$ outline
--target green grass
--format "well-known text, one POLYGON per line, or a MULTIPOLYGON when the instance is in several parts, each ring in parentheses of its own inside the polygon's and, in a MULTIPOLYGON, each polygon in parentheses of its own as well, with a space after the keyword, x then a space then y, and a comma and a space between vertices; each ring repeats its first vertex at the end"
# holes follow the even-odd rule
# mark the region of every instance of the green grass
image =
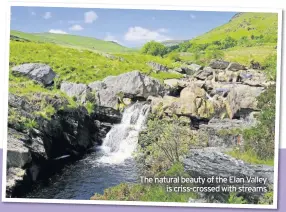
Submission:
MULTIPOLYGON (((59 109, 49 103, 56 96, 60 97, 60 101, 63 102, 64 107, 74 108, 78 106, 77 103, 59 90, 58 86, 61 81, 68 81, 78 83, 85 83, 87 84, 98 80, 102 80, 108 76, 114 76, 135 70, 138 70, 162 81, 169 78, 178 78, 182 77, 181 74, 167 73, 160 72, 158 73, 152 73, 150 68, 146 63, 149 61, 155 61, 172 68, 178 65, 170 60, 152 56, 142 55, 135 53, 116 54, 125 60, 115 59, 109 59, 102 55, 89 50, 82 50, 60 46, 56 44, 46 43, 25 42, 13 41, 10 42, 10 68, 24 63, 41 63, 48 64, 56 73, 58 77, 55 81, 55 86, 52 88, 46 88, 32 80, 22 76, 16 76, 10 70, 9 77, 9 92, 20 96, 24 96, 30 104, 39 106, 39 110, 34 113, 48 119, 59 109), (44 100, 48 98, 48 102, 44 100)), ((90 114, 92 112, 94 105, 88 102, 85 106, 90 114)), ((18 117, 18 113, 13 117, 18 117)), ((34 123, 28 123, 29 126, 34 123)))
POLYGON ((11 30, 10 34, 14 36, 34 42, 51 43, 52 43, 64 46, 90 50, 103 52, 110 53, 131 52, 135 50, 119 45, 120 44, 114 42, 101 40, 94 38, 74 35, 66 34, 44 33, 28 33, 12 30, 11 30))
POLYGON ((272 13, 255 13, 241 13, 235 17, 232 18, 229 22, 210 31, 204 34, 193 39, 192 41, 198 43, 211 43, 212 41, 221 40, 229 36, 233 37, 235 39, 239 39, 244 36, 250 37, 251 35, 258 36, 262 35, 270 40, 277 38, 278 20, 278 14, 272 13))
MULTIPOLYGON (((223 60, 234 62, 237 62, 247 66, 251 65, 250 64, 251 60, 253 60, 260 63, 264 63, 266 58, 271 55, 275 55, 277 50, 275 49, 275 45, 273 44, 269 44, 267 45, 248 47, 241 47, 239 46, 223 50, 224 55, 223 56, 223 60)), ((193 54, 191 53, 181 53, 180 57, 182 61, 195 61, 195 59, 193 54)), ((205 56, 202 53, 201 58, 203 62, 200 64, 204 65, 208 65, 204 63, 205 56)), ((197 62, 199 63, 199 61, 196 61, 197 62)))
POLYGON ((254 153, 250 151, 245 151, 233 150, 229 152, 226 153, 229 155, 233 157, 244 161, 245 162, 252 164, 262 164, 272 166, 274 166, 274 159, 264 160, 258 158, 254 153))
MULTIPOLYGON (((155 61, 172 68, 178 65, 170 60, 158 57, 138 54, 135 53, 131 54, 119 54, 118 56, 124 58, 124 61, 108 59, 100 54, 85 50, 79 50, 71 48, 62 47, 54 44, 42 43, 24 42, 10 41, 10 62, 11 66, 26 63, 42 63, 50 65, 51 67, 59 76, 58 80, 62 82, 62 80, 79 83, 89 83, 94 81, 101 80, 110 75, 116 76, 123 73, 129 72, 134 70, 138 70, 145 74, 149 74, 151 69, 146 63, 149 61, 155 61)), ((160 72, 162 73, 152 73, 151 76, 158 79, 162 80, 170 78, 180 78, 181 74, 167 73, 160 72)))

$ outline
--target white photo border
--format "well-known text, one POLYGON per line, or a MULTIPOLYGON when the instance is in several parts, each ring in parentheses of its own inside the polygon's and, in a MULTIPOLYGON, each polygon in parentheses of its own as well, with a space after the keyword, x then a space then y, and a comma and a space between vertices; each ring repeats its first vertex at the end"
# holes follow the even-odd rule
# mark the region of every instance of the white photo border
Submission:
POLYGON ((3 141, 3 159, 2 190, 2 202, 35 203, 78 204, 108 205, 153 206, 191 207, 216 208, 242 208, 265 209, 277 209, 278 201, 278 172, 279 144, 280 132, 281 90, 281 71, 282 35, 282 9, 272 8, 274 9, 258 8, 230 7, 193 7, 188 5, 184 6, 168 5, 141 5, 104 3, 84 2, 79 1, 76 3, 45 2, 9 1, 6 16, 6 44, 5 48, 6 60, 4 73, 5 79, 5 97, 3 102, 5 103, 4 128, 5 137, 3 141), (277 68, 276 91, 275 137, 275 148, 274 171, 274 190, 273 205, 240 204, 207 203, 184 203, 162 202, 121 201, 99 200, 71 200, 49 199, 12 198, 6 198, 6 176, 7 146, 8 101, 9 67, 9 58, 10 48, 9 49, 10 38, 11 6, 35 7, 57 7, 70 8, 119 9, 157 10, 197 11, 234 12, 251 12, 274 13, 278 13, 278 29, 277 52, 277 68))

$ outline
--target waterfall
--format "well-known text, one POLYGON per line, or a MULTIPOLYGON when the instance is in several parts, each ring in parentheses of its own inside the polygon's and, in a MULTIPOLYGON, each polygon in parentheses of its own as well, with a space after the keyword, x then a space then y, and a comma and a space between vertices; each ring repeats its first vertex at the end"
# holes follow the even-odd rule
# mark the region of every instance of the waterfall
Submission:
POLYGON ((104 155, 100 158, 99 158, 98 162, 102 163, 117 164, 124 162, 128 158, 132 157, 132 154, 136 149, 138 141, 138 137, 140 132, 144 126, 150 107, 147 103, 138 102, 128 107, 124 110, 122 118, 121 123, 113 126, 106 136, 101 147, 101 149, 104 155))

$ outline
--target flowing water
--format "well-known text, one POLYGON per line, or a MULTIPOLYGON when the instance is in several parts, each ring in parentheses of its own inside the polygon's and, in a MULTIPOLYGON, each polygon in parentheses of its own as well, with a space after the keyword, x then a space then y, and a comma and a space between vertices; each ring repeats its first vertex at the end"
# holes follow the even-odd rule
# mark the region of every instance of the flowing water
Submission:
POLYGON ((132 157, 137 145, 139 132, 141 131, 144 126, 149 110, 149 105, 142 103, 136 103, 128 107, 124 111, 121 123, 113 126, 104 139, 102 146, 98 147, 96 151, 87 155, 83 159, 68 165, 46 182, 36 186, 33 191, 26 195, 26 198, 63 199, 88 199, 96 193, 103 193, 104 189, 117 185, 123 182, 137 182, 139 178, 139 169, 132 157))

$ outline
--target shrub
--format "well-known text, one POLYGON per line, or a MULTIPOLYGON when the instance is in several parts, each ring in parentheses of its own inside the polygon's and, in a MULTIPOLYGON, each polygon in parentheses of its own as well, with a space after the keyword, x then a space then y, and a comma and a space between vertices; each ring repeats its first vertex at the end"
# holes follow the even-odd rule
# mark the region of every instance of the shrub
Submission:
POLYGON ((276 71, 277 59, 277 55, 275 54, 271 54, 273 55, 270 55, 266 58, 262 64, 262 65, 267 76, 270 80, 274 80, 275 82, 276 78, 276 71))
POLYGON ((254 152, 258 157, 260 159, 264 160, 273 159, 274 155, 275 141, 275 114, 276 92, 275 85, 272 85, 263 93, 257 98, 258 102, 258 108, 262 110, 258 117, 258 124, 251 128, 244 130, 243 135, 245 142, 245 150, 254 152))
MULTIPOLYGON (((178 117, 174 116, 172 119, 168 120, 164 119, 160 119, 157 117, 152 117, 148 122, 146 131, 140 134, 139 141, 141 148, 139 148, 139 156, 144 157, 145 165, 149 167, 151 174, 160 172, 169 169, 173 164, 180 163, 184 156, 189 150, 192 144, 195 144, 196 140, 195 136, 188 126, 184 126, 180 121, 178 117)), ((140 157, 137 158, 141 159, 140 157)))
POLYGON ((181 59, 179 53, 174 52, 170 52, 172 53, 168 54, 168 58, 173 61, 177 62, 181 61, 181 59))
POLYGON ((167 53, 167 49, 163 44, 153 41, 151 41, 147 43, 142 47, 141 53, 142 52, 143 54, 147 54, 155 56, 163 56, 167 53))
POLYGON ((221 45, 222 49, 227 49, 233 47, 237 45, 237 41, 231 37, 229 36, 227 37, 223 40, 222 41, 221 45))
POLYGON ((224 55, 223 51, 219 50, 219 48, 215 46, 209 46, 206 50, 205 55, 207 59, 223 59, 224 55))

